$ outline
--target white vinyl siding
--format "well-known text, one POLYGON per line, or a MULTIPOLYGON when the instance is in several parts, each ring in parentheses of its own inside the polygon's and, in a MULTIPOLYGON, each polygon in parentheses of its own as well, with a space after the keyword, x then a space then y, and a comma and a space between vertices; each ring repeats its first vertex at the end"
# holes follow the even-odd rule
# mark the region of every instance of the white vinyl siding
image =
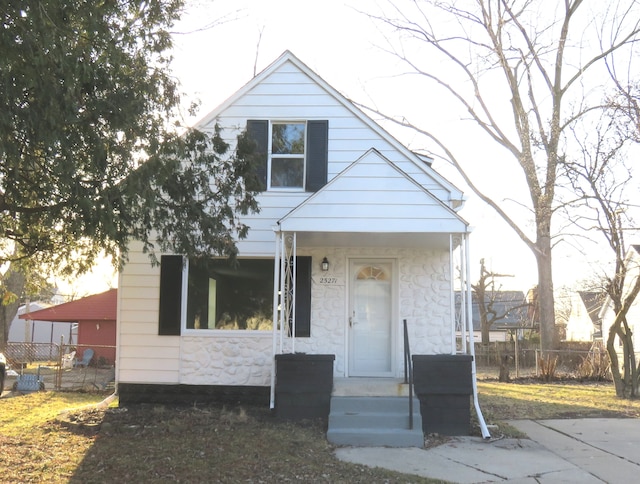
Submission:
POLYGON ((180 336, 159 336, 158 332, 160 268, 151 266, 148 255, 142 253, 140 244, 133 244, 130 248, 129 259, 120 276, 118 292, 118 361, 116 365, 119 381, 130 383, 159 383, 174 384, 179 382, 180 354, 180 336))
MULTIPOLYGON (((450 194, 444 187, 377 133, 307 75, 290 62, 286 62, 259 83, 234 100, 202 127, 211 129, 216 121, 222 127, 225 140, 233 146, 237 135, 245 127, 248 119, 267 119, 273 121, 327 119, 329 123, 328 144, 328 178, 329 182, 352 164, 367 151, 374 148, 447 205, 450 194)), ((264 192, 259 195, 258 200, 261 210, 260 214, 243 217, 243 222, 251 227, 247 238, 239 242, 240 253, 247 256, 259 256, 273 253, 275 236, 272 229, 280 219, 309 197, 310 193, 278 193, 264 192)), ((365 181, 371 186, 360 188, 365 191, 390 190, 394 188, 384 179, 369 178, 365 181)), ((356 184, 353 189, 360 190, 356 184)))

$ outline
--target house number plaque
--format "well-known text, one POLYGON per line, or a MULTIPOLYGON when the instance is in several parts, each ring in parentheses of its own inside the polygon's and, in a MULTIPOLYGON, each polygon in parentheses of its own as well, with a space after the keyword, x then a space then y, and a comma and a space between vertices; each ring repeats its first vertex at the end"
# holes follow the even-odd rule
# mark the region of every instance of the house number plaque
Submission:
POLYGON ((319 276, 316 280, 320 285, 335 286, 342 286, 344 285, 344 281, 342 277, 338 277, 331 275, 321 275, 323 276, 319 276))

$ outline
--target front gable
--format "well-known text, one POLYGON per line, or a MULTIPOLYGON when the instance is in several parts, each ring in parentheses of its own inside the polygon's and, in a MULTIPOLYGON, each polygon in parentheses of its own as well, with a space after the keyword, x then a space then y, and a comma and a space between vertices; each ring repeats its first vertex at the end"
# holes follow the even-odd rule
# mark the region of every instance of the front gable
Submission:
POLYGON ((377 151, 372 149, 367 152, 317 193, 307 199, 278 222, 280 230, 296 232, 399 233, 464 233, 467 229, 467 223, 448 207, 377 151))
POLYGON ((197 125, 200 130, 211 131, 216 123, 220 124, 227 142, 233 145, 239 130, 245 129, 249 120, 266 120, 272 122, 285 122, 322 120, 328 122, 328 164, 325 178, 329 181, 343 171, 364 153, 372 148, 377 150, 390 161, 447 205, 456 210, 462 206, 463 196, 462 192, 436 172, 429 163, 403 145, 290 52, 286 51, 278 59, 256 76, 226 101, 203 118, 197 125))
POLYGON ((596 337, 601 336, 599 313, 602 307, 605 295, 604 293, 589 291, 578 291, 571 297, 571 310, 566 323, 566 339, 569 341, 591 341, 596 337))
MULTIPOLYGON (((634 244, 628 248, 625 258, 625 264, 627 268, 627 273, 625 277, 625 285, 623 292, 625 297, 631 292, 635 283, 640 276, 640 245, 634 244)), ((604 300, 602 307, 598 315, 601 322, 601 332, 603 340, 607 341, 611 327, 615 320, 616 316, 612 299, 607 295, 604 300)), ((631 330, 634 341, 634 347, 640 347, 640 296, 637 296, 629 308, 626 318, 631 330)))

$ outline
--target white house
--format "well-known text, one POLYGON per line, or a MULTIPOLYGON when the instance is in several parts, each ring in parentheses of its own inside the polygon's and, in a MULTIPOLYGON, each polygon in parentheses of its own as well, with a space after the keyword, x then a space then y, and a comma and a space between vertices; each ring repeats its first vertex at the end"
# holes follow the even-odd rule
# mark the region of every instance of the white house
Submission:
POLYGON ((20 318, 20 316, 49 307, 51 305, 37 302, 33 302, 26 305, 20 306, 16 314, 9 327, 8 338, 8 343, 28 343, 51 344, 73 344, 77 342, 77 324, 62 322, 57 322, 42 320, 33 320, 26 318, 20 318))
POLYGON ((242 130, 249 130, 264 156, 260 173, 265 189, 257 196, 261 213, 244 218, 250 230, 247 238, 238 242, 240 264, 236 268, 219 259, 205 267, 171 254, 163 255, 160 267, 152 267, 138 246, 131 247, 130 258, 119 277, 117 381, 121 398, 135 400, 135 395, 167 393, 173 388, 179 392, 214 391, 216 387, 242 391, 274 389, 274 354, 332 355, 335 379, 400 378, 404 372, 403 320, 407 321, 411 353, 423 355, 456 354, 454 285, 457 267, 466 265, 469 226, 457 213, 463 203, 463 193, 435 171, 430 162, 407 149, 292 54, 288 51, 202 120, 198 128, 211 132, 217 122, 231 145, 242 130))
MULTIPOLYGON (((624 295, 628 294, 640 275, 640 245, 631 245, 627 252, 625 260, 628 271, 626 278, 626 284, 624 290, 624 295)), ((640 297, 636 297, 627 314, 627 322, 633 336, 633 343, 636 353, 640 347, 640 297)), ((613 308, 613 304, 610 298, 606 297, 599 314, 602 326, 602 339, 606 344, 611 326, 615 319, 615 313, 613 308)), ((621 344, 618 340, 617 344, 621 344)), ((621 355, 621 347, 619 353, 621 355)))
POLYGON ((601 331, 599 314, 604 300, 604 294, 600 292, 586 291, 578 291, 571 294, 571 308, 566 325, 566 341, 579 341, 588 342, 601 339, 601 331))

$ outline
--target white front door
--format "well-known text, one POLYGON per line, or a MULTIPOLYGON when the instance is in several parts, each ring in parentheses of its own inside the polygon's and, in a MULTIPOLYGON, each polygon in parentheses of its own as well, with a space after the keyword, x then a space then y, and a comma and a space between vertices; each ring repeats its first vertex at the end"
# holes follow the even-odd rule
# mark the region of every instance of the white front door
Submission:
POLYGON ((393 260, 350 260, 350 302, 348 323, 349 327, 349 376, 392 376, 393 372, 392 363, 393 333, 392 329, 393 299, 393 260))

